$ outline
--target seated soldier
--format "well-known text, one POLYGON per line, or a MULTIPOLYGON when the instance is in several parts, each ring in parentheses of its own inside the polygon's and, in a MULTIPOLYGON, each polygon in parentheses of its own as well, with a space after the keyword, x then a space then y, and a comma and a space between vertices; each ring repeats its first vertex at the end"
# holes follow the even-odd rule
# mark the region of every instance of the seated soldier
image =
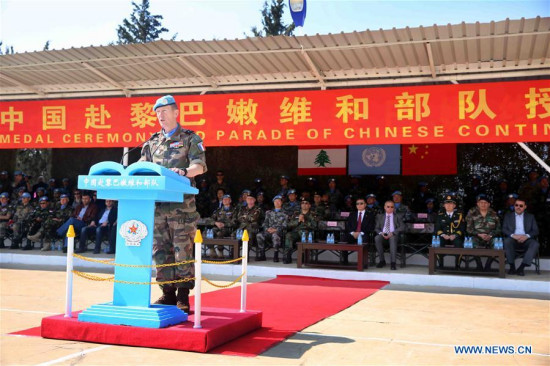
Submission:
POLYGON ((301 203, 301 209, 288 218, 287 231, 285 238, 285 247, 283 257, 283 263, 288 264, 292 262, 292 250, 295 245, 301 238, 303 232, 313 232, 317 227, 317 220, 314 214, 310 209, 311 205, 309 201, 303 200, 301 203))
POLYGON ((323 202, 322 199, 321 195, 319 192, 315 191, 314 193, 313 191, 313 199, 314 201, 312 206, 311 209, 314 213, 318 220, 328 220, 330 217, 330 209, 327 203, 323 202))
POLYGON ((265 255, 265 244, 268 240, 272 242, 275 250, 273 261, 275 262, 279 262, 279 249, 281 246, 282 237, 287 225, 287 215, 282 209, 282 196, 278 195, 273 198, 274 210, 267 211, 265 219, 262 226, 262 232, 258 233, 257 236, 258 247, 260 251, 260 257, 256 260, 266 260, 265 255))
MULTIPOLYGON (((476 199, 476 206, 470 209, 466 217, 467 228, 466 230, 473 240, 473 247, 490 248, 494 245, 494 238, 500 234, 500 229, 501 227, 500 220, 497 214, 490 206, 491 204, 488 197, 484 194, 479 194, 476 199)), ((489 270, 493 261, 493 257, 489 257, 486 262, 484 269, 489 270)), ((479 258, 476 257, 476 262, 478 262, 479 258)))
MULTIPOLYGON (((231 236, 231 235, 235 228, 237 223, 237 217, 235 208, 231 204, 231 196, 228 194, 224 194, 222 200, 222 207, 215 210, 211 217, 214 222, 213 234, 215 238, 222 238, 231 236)), ((223 245, 220 245, 215 248, 215 253, 210 250, 207 255, 213 258, 217 257, 224 258, 223 245)))
POLYGON ((10 196, 8 192, 3 192, 0 196, 0 248, 4 248, 5 244, 4 242, 7 236, 8 226, 9 222, 14 214, 14 209, 9 203, 9 196, 10 196))
POLYGON ((530 266, 534 257, 537 253, 540 244, 535 239, 539 232, 538 227, 534 215, 524 211, 527 209, 527 203, 525 198, 519 197, 516 201, 514 206, 515 212, 506 214, 503 221, 502 231, 504 238, 504 248, 506 252, 506 258, 509 268, 508 274, 516 274, 520 276, 525 276, 524 268, 530 266), (516 248, 522 248, 526 250, 521 264, 516 270, 515 264, 516 248))
MULTIPOLYGON (((105 208, 86 226, 81 229, 79 240, 79 248, 74 253, 83 253, 87 251, 87 241, 89 236, 95 233, 95 241, 94 254, 100 253, 102 240, 104 236, 110 237, 110 230, 114 227, 116 231, 117 209, 115 205, 115 201, 106 198, 105 203, 105 208)), ((111 252, 115 248, 109 248, 111 252)))
POLYGON ((31 197, 28 192, 24 192, 21 196, 21 202, 16 208, 15 213, 13 217, 13 222, 11 227, 13 231, 13 239, 11 244, 10 249, 17 249, 21 244, 21 249, 26 250, 32 249, 32 247, 29 240, 27 238, 27 243, 24 247, 22 244, 22 240, 28 235, 28 231, 30 227, 30 216, 33 210, 33 208, 30 203, 31 197))
POLYGON ((250 244, 249 248, 256 247, 256 260, 261 259, 262 254, 265 258, 265 253, 261 253, 256 244, 256 236, 259 230, 262 218, 262 212, 260 208, 255 205, 256 199, 253 195, 247 195, 246 200, 246 206, 240 210, 237 219, 237 229, 243 230, 247 230, 249 236, 250 244))
POLYGON ((394 213, 394 201, 386 201, 384 205, 385 213, 376 215, 374 232, 378 234, 375 237, 375 245, 380 259, 378 264, 375 266, 378 268, 383 268, 386 264, 384 255, 383 242, 389 242, 390 250, 390 256, 391 270, 396 270, 396 261, 398 237, 405 229, 405 225, 402 220, 401 216, 394 213))
POLYGON ((46 251, 51 249, 56 239, 56 230, 66 221, 70 218, 73 209, 69 202, 69 196, 66 194, 62 194, 60 197, 59 207, 54 210, 52 215, 49 216, 47 220, 44 224, 44 245, 41 251, 46 251))
MULTIPOLYGON (((435 224, 434 234, 439 237, 441 247, 449 246, 459 248, 463 246, 463 243, 465 231, 465 222, 462 213, 456 211, 457 202, 455 197, 449 194, 445 197, 443 209, 439 211, 435 224)), ((443 255, 439 255, 440 267, 443 267, 443 255)), ((456 255, 455 267, 459 267, 459 257, 456 255)))
POLYGON ((285 213, 289 216, 292 216, 294 213, 299 212, 300 208, 300 201, 297 200, 297 193, 295 189, 289 189, 287 193, 288 195, 288 201, 283 204, 282 208, 285 213))
POLYGON ((410 210, 408 206, 404 204, 403 203, 402 192, 400 191, 394 191, 392 194, 392 199, 394 203, 395 206, 394 211, 397 215, 401 216, 402 221, 409 221, 410 219, 410 210))
POLYGON ((51 215, 53 215, 53 210, 47 196, 42 196, 39 201, 39 207, 32 212, 30 217, 31 225, 27 239, 33 242, 40 242, 45 234, 45 224, 48 220, 51 215))

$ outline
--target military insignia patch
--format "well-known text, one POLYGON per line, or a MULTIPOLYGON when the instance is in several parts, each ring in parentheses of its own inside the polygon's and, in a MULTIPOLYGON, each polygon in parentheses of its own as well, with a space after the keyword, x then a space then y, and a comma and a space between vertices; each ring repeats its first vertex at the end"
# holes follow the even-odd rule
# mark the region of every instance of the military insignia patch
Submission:
POLYGON ((178 142, 174 142, 169 145, 170 148, 179 148, 183 146, 183 143, 180 141, 176 141, 178 142))
POLYGON ((199 147, 201 151, 205 151, 205 148, 202 142, 198 144, 198 148, 199 147))

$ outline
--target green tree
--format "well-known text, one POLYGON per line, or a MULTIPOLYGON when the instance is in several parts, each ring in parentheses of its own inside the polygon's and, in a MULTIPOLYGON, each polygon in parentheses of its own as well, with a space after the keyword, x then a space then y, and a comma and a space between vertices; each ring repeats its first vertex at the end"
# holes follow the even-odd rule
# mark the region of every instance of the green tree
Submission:
POLYGON ((122 25, 119 25, 117 29, 118 39, 118 44, 147 43, 158 39, 161 33, 168 32, 168 29, 162 27, 161 22, 164 16, 158 15, 152 15, 149 10, 149 0, 142 0, 139 5, 132 1, 133 9, 130 19, 124 19, 122 25))
POLYGON ((328 164, 330 165, 331 163, 330 159, 326 151, 322 150, 321 150, 316 157, 315 161, 313 162, 319 167, 325 167, 327 163, 328 164))
POLYGON ((254 36, 258 37, 282 35, 291 36, 295 28, 294 22, 289 25, 285 25, 282 20, 285 6, 284 0, 272 0, 270 5, 267 0, 264 3, 262 11, 262 21, 263 29, 259 30, 255 27, 252 27, 251 30, 254 36))

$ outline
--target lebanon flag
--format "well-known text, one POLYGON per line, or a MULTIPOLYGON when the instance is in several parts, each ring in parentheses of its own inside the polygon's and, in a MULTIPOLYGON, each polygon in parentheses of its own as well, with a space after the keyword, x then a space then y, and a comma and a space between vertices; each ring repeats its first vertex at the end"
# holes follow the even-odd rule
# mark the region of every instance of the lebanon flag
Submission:
POLYGON ((346 169, 347 155, 347 146, 332 146, 328 147, 310 146, 299 147, 298 154, 298 175, 345 175, 347 171, 346 169))
POLYGON ((414 144, 412 145, 402 145, 402 175, 451 175, 457 173, 457 167, 456 144, 414 144))

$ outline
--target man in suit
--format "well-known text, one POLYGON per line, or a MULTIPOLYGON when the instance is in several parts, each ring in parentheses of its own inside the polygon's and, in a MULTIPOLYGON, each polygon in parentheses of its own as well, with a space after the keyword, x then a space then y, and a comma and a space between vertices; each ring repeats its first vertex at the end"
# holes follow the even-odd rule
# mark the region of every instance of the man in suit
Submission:
MULTIPOLYGON (((348 243, 357 243, 359 235, 362 235, 363 243, 366 243, 368 235, 370 232, 374 231, 375 217, 374 213, 366 210, 366 199, 359 197, 355 202, 357 211, 353 211, 349 216, 346 223, 346 235, 348 243)), ((347 265, 348 259, 348 251, 342 251, 342 262, 347 265)))
MULTIPOLYGON (((86 226, 81 229, 79 241, 79 247, 74 253, 84 253, 87 249, 87 241, 89 236, 95 233, 95 241, 94 254, 100 253, 102 239, 104 235, 111 239, 110 233, 113 227, 116 229, 117 209, 115 205, 115 201, 107 199, 105 202, 105 208, 86 226)), ((115 249, 114 244, 110 239, 109 246, 109 253, 113 254, 115 249)))
POLYGON ((383 268, 386 264, 384 257, 383 242, 389 242, 390 250, 390 254, 391 270, 396 270, 396 259, 398 236, 404 231, 405 227, 401 217, 394 213, 395 206, 393 201, 386 201, 384 205, 385 213, 377 215, 375 221, 375 233, 377 233, 375 240, 375 244, 380 260, 376 267, 379 268, 383 268))
POLYGON ((525 198, 518 198, 514 205, 514 212, 509 212, 505 215, 503 223, 502 231, 504 238, 504 247, 506 254, 507 261, 510 267, 507 274, 516 274, 520 276, 524 276, 524 268, 530 266, 535 255, 539 247, 539 243, 534 238, 539 232, 537 224, 534 215, 525 212, 527 206, 525 198), (523 260, 516 272, 515 263, 515 248, 524 248, 525 252, 523 260))

